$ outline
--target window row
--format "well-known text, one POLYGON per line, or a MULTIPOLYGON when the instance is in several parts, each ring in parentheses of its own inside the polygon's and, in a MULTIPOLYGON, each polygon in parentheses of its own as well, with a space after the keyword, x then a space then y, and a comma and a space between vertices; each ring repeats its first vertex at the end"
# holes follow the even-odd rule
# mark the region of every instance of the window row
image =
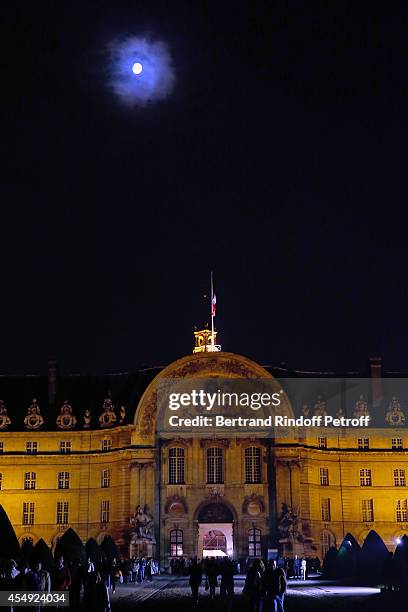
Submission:
MULTIPOLYGON (((405 469, 397 468, 393 470, 393 482, 394 486, 406 486, 406 474, 405 469)), ((360 486, 372 486, 372 470, 364 468, 359 470, 359 478, 360 486)), ((328 468, 324 467, 319 470, 320 478, 320 485, 325 486, 330 485, 329 472, 328 468)))
MULTIPOLYGON (((365 437, 357 438, 357 446, 358 450, 370 450, 370 442, 369 438, 365 437)), ((391 450, 401 450, 404 448, 403 443, 403 439, 398 437, 394 438, 391 438, 391 445, 390 443, 391 450)), ((320 436, 318 439, 318 448, 324 449, 327 448, 327 437, 320 436)))
MULTIPOLYGON (((256 528, 252 528, 248 530, 247 541, 247 549, 249 557, 261 557, 262 555, 261 536, 262 534, 260 529, 256 528)), ((184 537, 183 530, 179 529, 174 529, 169 532, 170 552, 170 557, 180 557, 184 555, 183 538, 184 537)), ((226 536, 218 536, 218 538, 214 544, 213 548, 217 547, 217 550, 226 548, 226 536)), ((211 544, 207 544, 206 546, 211 546, 211 544)))
MULTIPOLYGON (((58 501, 56 505, 56 525, 69 525, 69 501, 58 501)), ((22 517, 22 524, 27 526, 28 525, 35 525, 35 502, 23 502, 22 517)), ((110 500, 103 500, 100 504, 100 523, 109 523, 110 519, 110 500)))
MULTIPOLYGON (((221 484, 224 480, 224 452, 222 448, 218 447, 212 447, 207 449, 206 453, 207 483, 212 484, 221 484)), ((173 447, 169 449, 168 462, 168 480, 170 484, 185 484, 185 449, 182 447, 173 447)), ((254 446, 245 448, 245 483, 262 483, 261 460, 261 449, 257 447, 254 446)))
MULTIPOLYGON (((401 500, 396 500, 395 505, 395 521, 399 523, 404 522, 408 522, 408 499, 403 499, 401 500)), ((361 503, 361 517, 363 522, 374 522, 374 506, 373 499, 363 499, 361 503)), ((325 522, 331 522, 331 498, 321 499, 321 520, 325 522)))
MULTIPOLYGON (((72 451, 72 441, 66 440, 60 441, 59 448, 59 452, 62 454, 70 454, 72 451)), ((38 441, 26 441, 26 454, 37 454, 39 451, 39 445, 38 441)), ((112 439, 103 439, 101 442, 101 451, 108 451, 112 449, 112 439)), ((4 452, 4 442, 0 441, 0 454, 4 452)))
MULTIPOLYGON (((24 490, 35 490, 37 487, 37 472, 25 472, 24 477, 24 490)), ((70 489, 70 473, 67 471, 62 471, 57 473, 57 489, 70 489)), ((100 488, 109 488, 111 484, 111 469, 108 468, 101 471, 100 476, 100 488)), ((0 490, 2 489, 3 477, 2 473, 0 473, 0 490)))

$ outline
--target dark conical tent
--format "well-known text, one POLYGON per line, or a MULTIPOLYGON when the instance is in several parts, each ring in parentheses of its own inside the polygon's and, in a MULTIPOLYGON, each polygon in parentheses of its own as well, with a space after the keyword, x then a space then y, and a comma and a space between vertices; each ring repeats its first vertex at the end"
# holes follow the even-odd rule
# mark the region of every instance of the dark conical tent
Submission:
POLYGON ((86 557, 91 559, 95 566, 98 566, 106 561, 106 556, 104 552, 100 546, 99 546, 94 538, 90 538, 87 542, 85 546, 86 557))
POLYGON ((85 560, 85 548, 80 538, 72 528, 69 528, 58 541, 55 549, 54 558, 57 560, 61 555, 66 563, 79 561, 84 562, 85 560))
POLYGON ((112 562, 114 558, 118 559, 118 551, 116 545, 111 537, 112 536, 106 535, 102 543, 101 544, 101 548, 106 556, 108 562, 112 562))
POLYGON ((328 579, 332 579, 335 577, 336 569, 336 560, 338 551, 336 547, 330 547, 326 554, 324 558, 323 563, 322 571, 324 578, 328 579))
POLYGON ((40 539, 34 547, 32 556, 34 563, 40 561, 42 564, 43 568, 50 572, 52 572, 54 568, 54 562, 52 554, 50 549, 44 540, 40 539))
POLYGON ((21 555, 24 560, 30 563, 32 560, 32 558, 34 547, 31 540, 27 539, 25 539, 22 544, 21 549, 21 555))
POLYGON ((7 514, 2 506, 0 504, 0 558, 7 559, 18 559, 20 555, 20 548, 18 540, 7 514))
POLYGON ((343 540, 343 541, 339 548, 336 559, 335 578, 346 578, 354 580, 357 576, 358 570, 358 564, 361 551, 360 546, 352 535, 348 533, 343 540))
POLYGON ((394 570, 396 577, 396 583, 401 586, 408 584, 408 536, 405 535, 398 539, 398 544, 395 550, 394 557, 394 570))
POLYGON ((359 559, 359 581, 364 584, 376 584, 384 581, 384 570, 390 554, 381 537, 372 529, 367 536, 362 547, 359 559))

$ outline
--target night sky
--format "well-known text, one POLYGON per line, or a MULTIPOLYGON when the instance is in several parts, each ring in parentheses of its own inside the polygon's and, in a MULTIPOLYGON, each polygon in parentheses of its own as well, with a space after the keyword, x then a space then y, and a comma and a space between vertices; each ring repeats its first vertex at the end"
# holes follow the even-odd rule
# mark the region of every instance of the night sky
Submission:
POLYGON ((216 324, 223 349, 248 356, 261 363, 341 372, 365 368, 369 355, 382 354, 386 369, 408 370, 407 217, 408 10, 405 3, 313 2, 135 1, 61 2, 8 2, 3 37, 2 101, 7 103, 1 137, 3 145, 0 256, 0 373, 44 373, 48 358, 55 358, 64 372, 101 373, 165 364, 192 351, 194 327, 209 319, 208 295, 210 270, 214 271, 218 310, 216 324), (109 43, 118 36, 145 35, 168 44, 177 83, 168 99, 140 108, 124 107, 109 88, 109 43))

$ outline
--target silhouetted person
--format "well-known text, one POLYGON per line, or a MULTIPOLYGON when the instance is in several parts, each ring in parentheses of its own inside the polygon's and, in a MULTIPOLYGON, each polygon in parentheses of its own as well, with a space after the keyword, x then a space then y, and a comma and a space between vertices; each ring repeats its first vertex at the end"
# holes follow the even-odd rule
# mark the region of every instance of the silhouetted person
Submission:
POLYGON ((190 569, 190 573, 189 584, 191 589, 192 597, 194 603, 198 603, 198 598, 199 588, 201 584, 202 580, 202 569, 201 564, 198 563, 196 557, 192 562, 190 569))

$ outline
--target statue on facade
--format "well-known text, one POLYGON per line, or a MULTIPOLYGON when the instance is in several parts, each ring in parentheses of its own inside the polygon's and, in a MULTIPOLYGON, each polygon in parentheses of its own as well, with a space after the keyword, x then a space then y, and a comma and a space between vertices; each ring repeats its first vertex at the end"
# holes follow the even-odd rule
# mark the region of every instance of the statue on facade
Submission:
POLYGON ((117 418, 114 405, 109 394, 109 395, 104 401, 102 407, 102 412, 99 418, 100 427, 109 427, 113 426, 116 422, 117 418))
POLYGON ((319 396, 315 405, 314 406, 314 415, 317 416, 321 416, 323 417, 327 415, 326 406, 326 402, 321 398, 323 397, 319 396))
POLYGON ((339 406, 339 408, 336 412, 336 418, 340 419, 345 416, 344 411, 341 406, 340 408, 339 406))
POLYGON ((370 416, 370 415, 367 402, 364 400, 364 396, 362 395, 361 394, 359 400, 357 400, 353 414, 354 419, 355 418, 359 418, 365 416, 370 416))
POLYGON ((304 418, 308 418, 310 414, 310 409, 307 403, 302 406, 302 414, 304 418))
POLYGON ((5 429, 11 424, 11 420, 7 413, 7 408, 3 400, 0 400, 0 430, 5 429))
POLYGON ((26 429, 38 429, 44 424, 44 420, 40 412, 40 409, 36 399, 32 399, 32 404, 28 407, 27 414, 24 419, 24 422, 26 429))
POLYGON ((65 400, 62 406, 59 414, 56 420, 57 427, 64 430, 71 429, 76 426, 77 420, 73 414, 71 405, 68 402, 68 400, 65 400))
POLYGON ((83 427, 84 429, 88 429, 90 428, 91 418, 91 413, 89 409, 86 409, 83 418, 83 427))
POLYGON ((119 419, 119 424, 123 424, 126 418, 126 408, 123 404, 120 408, 119 419))
POLYGON ((131 516, 130 523, 133 528, 135 533, 138 538, 143 539, 152 539, 154 536, 154 526, 153 517, 150 513, 147 505, 145 505, 144 509, 139 505, 138 505, 134 514, 131 516))
POLYGON ((299 530, 299 518, 296 510, 290 507, 286 503, 282 503, 282 510, 279 518, 278 519, 278 530, 281 535, 281 539, 294 539, 301 540, 302 538, 301 534, 299 530))
POLYGON ((400 404, 395 396, 394 396, 391 401, 387 412, 385 417, 386 423, 390 426, 396 427, 403 426, 405 422, 405 415, 400 406, 400 404))

